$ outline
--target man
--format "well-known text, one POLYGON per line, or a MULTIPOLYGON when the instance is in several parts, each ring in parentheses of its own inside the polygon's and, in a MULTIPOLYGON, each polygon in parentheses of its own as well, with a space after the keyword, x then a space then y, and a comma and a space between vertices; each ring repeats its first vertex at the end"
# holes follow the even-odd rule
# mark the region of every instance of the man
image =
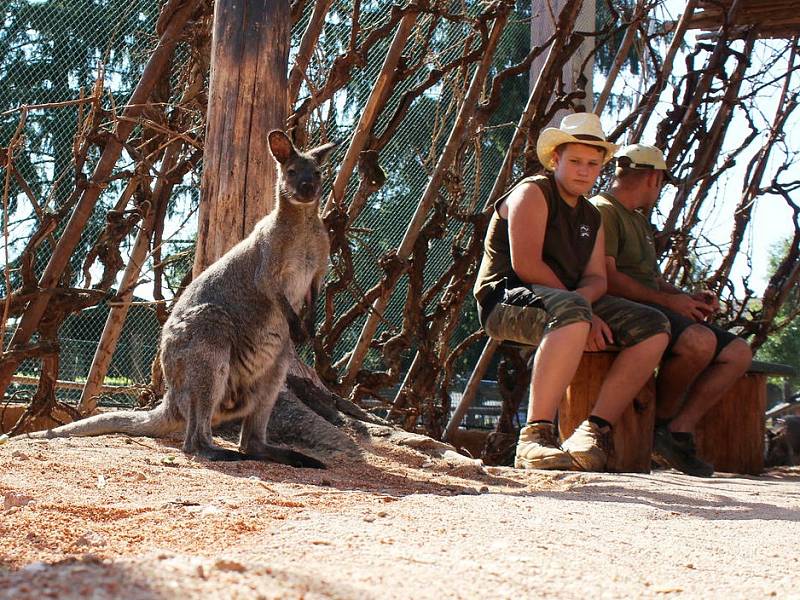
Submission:
POLYGON ((593 198, 592 203, 601 211, 605 233, 606 263, 609 293, 656 307, 670 320, 672 337, 657 379, 657 424, 654 442, 654 452, 672 467, 691 475, 711 476, 715 469, 697 456, 694 444, 694 431, 698 422, 749 367, 752 360, 751 350, 744 340, 705 321, 720 307, 717 297, 709 291, 689 294, 664 281, 658 267, 652 229, 646 215, 655 204, 664 183, 671 180, 662 152, 655 147, 637 144, 622 148, 617 154, 617 167, 611 189, 593 198))
POLYGON ((607 297, 603 234, 599 212, 584 198, 593 186, 603 165, 611 159, 616 146, 606 141, 598 116, 587 112, 565 116, 559 128, 544 129, 537 143, 537 154, 541 163, 551 174, 523 179, 496 202, 484 244, 484 254, 474 290, 483 326, 490 337, 538 346, 534 361, 529 398, 528 423, 521 430, 514 463, 519 468, 603 470, 609 450, 611 428, 654 370, 667 344, 669 326, 659 311, 618 298, 607 297), (603 384, 591 415, 563 445, 559 445, 554 421, 559 404, 578 367, 584 349, 601 350, 611 343, 623 348, 603 384))

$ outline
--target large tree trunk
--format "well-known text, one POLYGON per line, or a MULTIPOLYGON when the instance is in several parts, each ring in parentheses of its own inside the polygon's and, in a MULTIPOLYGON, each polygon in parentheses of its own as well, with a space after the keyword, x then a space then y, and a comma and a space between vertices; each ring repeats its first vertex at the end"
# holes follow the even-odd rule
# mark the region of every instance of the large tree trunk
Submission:
POLYGON ((273 209, 276 175, 274 164, 268 148, 267 137, 270 130, 284 127, 287 114, 287 70, 291 23, 289 3, 281 0, 217 0, 215 8, 211 62, 211 72, 197 245, 193 272, 195 277, 250 232, 257 221, 273 209))

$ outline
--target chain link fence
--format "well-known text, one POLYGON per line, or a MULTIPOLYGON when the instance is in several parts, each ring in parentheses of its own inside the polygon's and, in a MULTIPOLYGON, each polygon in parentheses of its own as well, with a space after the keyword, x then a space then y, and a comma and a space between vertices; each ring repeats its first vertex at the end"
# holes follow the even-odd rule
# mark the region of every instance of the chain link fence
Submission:
MULTIPOLYGON (((0 146, 7 146, 20 121, 16 107, 56 103, 89 95, 102 79, 104 107, 110 110, 126 102, 156 41, 155 24, 161 3, 156 0, 13 0, 4 5, 4 27, 0 35, 0 146)), ((352 230, 351 240, 356 274, 348 295, 339 298, 336 309, 340 315, 383 276, 377 260, 400 242, 450 130, 471 69, 457 69, 415 100, 379 157, 387 183, 370 198, 352 230)), ((9 263, 13 288, 19 277, 19 258, 43 210, 57 210, 74 187, 73 147, 82 107, 73 105, 30 109, 25 127, 23 149, 17 153, 15 166, 29 188, 11 182, 7 215, 9 263)), ((109 388, 103 393, 106 403, 133 404, 139 387, 149 382, 160 328, 153 299, 153 260, 144 268, 105 382, 109 388)), ((461 207, 466 213, 481 210, 528 91, 527 76, 520 76, 509 87, 504 105, 483 133, 483 143, 476 142, 459 161, 460 186, 465 190, 461 207)), ((425 67, 398 87, 387 101, 376 130, 380 135, 404 94, 432 71, 463 55, 466 43, 478 43, 469 22, 421 15, 403 53, 406 64, 424 63, 425 67)), ((61 401, 76 402, 89 370, 114 295, 101 303, 68 317, 59 331, 60 360, 58 396, 61 401)), ((311 140, 321 137, 347 142, 381 68, 391 36, 371 52, 366 63, 355 68, 350 83, 313 112, 306 126, 311 140)), ((183 274, 191 269, 200 176, 200 165, 183 180, 171 199, 163 249, 168 288, 175 289, 183 274)), ((300 103, 312 87, 323 85, 336 56, 347 49, 354 6, 347 0, 334 1, 299 97, 300 103)), ((71 286, 86 287, 99 279, 99 265, 84 266, 86 255, 106 225, 107 213, 121 195, 122 183, 111 183, 104 191, 71 262, 71 286)), ((530 6, 520 3, 505 31, 497 53, 497 69, 517 61, 530 50, 530 6)), ((425 273, 428 285, 452 263, 451 246, 455 237, 464 235, 468 225, 450 220, 445 236, 430 243, 425 273)), ((360 3, 360 38, 387 22, 391 1, 360 3)), ((407 288, 401 284, 393 295, 384 317, 383 330, 400 327, 407 288)), ((13 391, 34 390, 40 370, 38 360, 27 360, 17 369, 13 391)), ((475 329, 474 305, 470 297, 464 311, 463 324, 450 342, 454 345, 475 329)), ((353 347, 363 323, 362 318, 347 331, 336 349, 337 359, 353 347)), ((310 1, 292 33, 292 54, 296 52, 314 3, 310 1)), ((451 12, 475 15, 485 7, 480 3, 452 2, 451 12)), ((40 276, 53 245, 44 244, 34 267, 40 276)), ((132 158, 125 153, 116 168, 118 173, 131 166, 132 158)), ((123 261, 127 262, 133 238, 129 236, 121 248, 123 261)), ((179 50, 173 69, 176 74, 189 54, 179 50)), ((380 357, 371 354, 365 367, 380 367, 380 357)), ((343 142, 333 160, 334 172, 347 144, 343 142)), ((12 318, 4 335, 6 345, 16 323, 12 318)), ((357 183, 353 177, 347 192, 352 195, 357 183)))

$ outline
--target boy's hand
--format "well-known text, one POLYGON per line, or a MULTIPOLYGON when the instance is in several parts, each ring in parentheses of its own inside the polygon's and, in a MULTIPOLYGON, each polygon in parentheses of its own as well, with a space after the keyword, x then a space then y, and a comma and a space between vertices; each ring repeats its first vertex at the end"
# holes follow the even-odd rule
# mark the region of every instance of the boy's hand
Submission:
POLYGON ((591 326, 587 339, 585 350, 591 352, 601 351, 606 349, 607 345, 614 343, 612 332, 606 323, 597 315, 593 315, 591 326))

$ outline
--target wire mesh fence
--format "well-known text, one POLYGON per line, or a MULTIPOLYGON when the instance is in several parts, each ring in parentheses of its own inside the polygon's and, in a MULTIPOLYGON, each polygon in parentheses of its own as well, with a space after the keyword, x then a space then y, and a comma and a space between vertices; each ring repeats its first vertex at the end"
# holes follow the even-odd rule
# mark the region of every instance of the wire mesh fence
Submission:
MULTIPOLYGON (((77 182, 73 161, 78 130, 87 110, 83 104, 53 105, 86 97, 101 88, 101 103, 107 117, 125 104, 157 39, 155 26, 161 3, 156 0, 74 0, 67 3, 50 0, 16 0, 5 4, 0 46, 0 145, 7 145, 21 121, 14 109, 23 105, 47 105, 29 110, 24 127, 24 146, 14 165, 29 188, 11 180, 7 216, 9 261, 12 290, 21 278, 19 259, 42 212, 58 211, 77 182)), ((400 242, 447 137, 474 66, 450 70, 440 81, 415 98, 401 119, 392 121, 406 93, 477 45, 478 35, 469 21, 423 14, 418 20, 403 53, 403 62, 424 67, 397 87, 386 101, 375 131, 390 136, 379 157, 388 182, 369 198, 351 231, 355 277, 347 292, 336 299, 337 316, 349 308, 384 275, 378 259, 400 242)), ((170 202, 159 260, 165 267, 163 277, 153 272, 157 262, 150 253, 134 290, 134 299, 105 380, 104 401, 130 405, 150 378, 163 312, 183 276, 191 269, 201 164, 197 164, 175 189, 170 202), (163 299, 154 297, 154 278, 165 277, 163 299)), ((460 159, 455 188, 465 191, 460 204, 466 213, 480 211, 496 174, 528 88, 525 74, 509 85, 506 106, 460 159)), ((116 291, 113 285, 105 300, 68 317, 59 330, 58 399, 69 402, 78 400, 116 291)), ((313 110, 304 126, 311 141, 321 137, 343 141, 350 137, 382 66, 391 35, 370 52, 365 63, 355 66, 351 82, 313 110)), ((102 276, 102 261, 89 253, 105 230, 125 187, 125 173, 136 165, 135 143, 127 147, 99 201, 71 259, 67 286, 95 288, 102 276)), ((353 3, 337 0, 330 10, 298 98, 300 105, 314 86, 321 86, 333 66, 333 59, 351 44, 353 3)), ((497 55, 497 68, 520 59, 530 49, 529 8, 521 2, 503 36, 497 55)), ((425 269, 425 282, 431 284, 452 262, 453 242, 464 235, 465 223, 449 221, 444 236, 431 242, 425 269)), ((384 0, 359 4, 360 41, 388 21, 392 2, 384 0)), ((396 331, 402 320, 407 288, 402 283, 391 297, 379 331, 396 331)), ((40 370, 38 360, 30 359, 19 365, 11 391, 33 393, 40 370)), ((177 102, 175 82, 190 60, 190 48, 177 51, 170 79, 157 94, 164 103, 177 102)), ((364 316, 349 327, 336 346, 334 363, 352 348, 363 324, 364 316)), ((293 28, 291 56, 295 54, 315 3, 309 3, 293 28)), ((450 344, 455 345, 476 328, 473 310, 469 306, 450 344)), ((451 15, 476 15, 485 6, 479 2, 452 2, 451 15)), ((40 276, 54 245, 50 240, 37 254, 34 272, 40 276)), ((122 242, 120 259, 127 264, 136 231, 135 227, 122 242)), ((370 355, 364 367, 382 368, 379 355, 370 355)), ((6 325, 5 345, 16 322, 12 319, 6 325)), ((347 194, 353 194, 358 183, 352 177, 347 194)), ((89 152, 89 162, 98 160, 98 151, 89 152)), ((334 158, 333 171, 342 153, 334 158)), ((157 173, 159 164, 149 165, 157 173)))

